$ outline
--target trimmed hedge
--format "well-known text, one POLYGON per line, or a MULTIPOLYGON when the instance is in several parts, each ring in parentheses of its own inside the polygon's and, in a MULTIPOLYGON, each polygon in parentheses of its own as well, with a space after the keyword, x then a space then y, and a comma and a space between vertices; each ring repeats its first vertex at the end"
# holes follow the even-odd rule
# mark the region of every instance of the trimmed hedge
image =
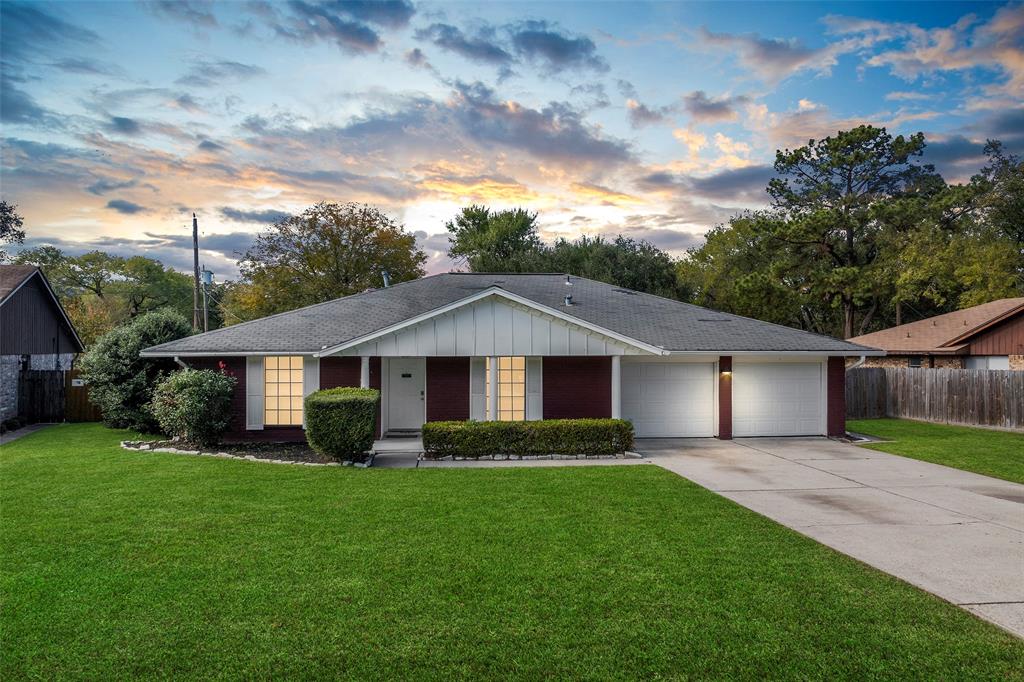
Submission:
POLYGON ((306 397, 304 403, 307 442, 316 452, 337 460, 361 462, 366 460, 375 438, 377 413, 381 394, 377 389, 344 387, 317 391, 306 397))
POLYGON ((426 458, 437 459, 450 456, 454 457, 475 458, 494 455, 515 456, 580 455, 589 456, 608 456, 623 453, 633 447, 634 439, 633 427, 630 422, 619 419, 558 419, 518 422, 488 421, 447 421, 426 423, 422 431, 423 445, 426 458))

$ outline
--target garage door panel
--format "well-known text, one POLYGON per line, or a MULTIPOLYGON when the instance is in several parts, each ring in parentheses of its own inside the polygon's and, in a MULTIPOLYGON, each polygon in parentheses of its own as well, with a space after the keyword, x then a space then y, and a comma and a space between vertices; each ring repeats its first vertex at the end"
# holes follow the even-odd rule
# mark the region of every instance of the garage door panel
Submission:
POLYGON ((775 364, 736 364, 733 373, 733 432, 736 437, 753 436, 818 435, 823 432, 822 364, 818 363, 779 363, 775 364))
POLYGON ((621 368, 622 390, 622 416, 632 421, 637 435, 642 437, 697 436, 711 436, 714 432, 714 365, 709 363, 636 363, 623 363, 621 368))

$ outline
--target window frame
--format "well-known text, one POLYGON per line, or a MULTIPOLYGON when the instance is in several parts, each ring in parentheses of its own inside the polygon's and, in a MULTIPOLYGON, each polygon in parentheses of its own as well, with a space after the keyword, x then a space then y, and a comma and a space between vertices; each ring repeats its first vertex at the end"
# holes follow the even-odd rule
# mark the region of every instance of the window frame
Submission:
MULTIPOLYGON (((497 415, 494 421, 527 421, 527 373, 525 356, 497 356, 498 366, 497 372, 498 378, 497 415)), ((485 400, 485 419, 492 420, 491 409, 491 357, 487 356, 485 360, 484 370, 485 378, 484 396, 485 400)))
POLYGON ((262 377, 264 394, 263 419, 264 427, 301 427, 304 422, 304 405, 303 407, 305 371, 303 356, 264 356, 262 377), (283 397, 288 400, 288 407, 282 409, 280 401, 283 397), (281 372, 288 372, 287 381, 282 381, 281 372), (282 369, 280 361, 287 361, 288 367, 282 369), (286 421, 282 421, 282 413, 288 415, 286 421), (286 387, 286 392, 282 393, 282 387, 286 387))
POLYGON ((909 356, 908 361, 908 368, 922 368, 924 365, 924 360, 922 356, 909 356))

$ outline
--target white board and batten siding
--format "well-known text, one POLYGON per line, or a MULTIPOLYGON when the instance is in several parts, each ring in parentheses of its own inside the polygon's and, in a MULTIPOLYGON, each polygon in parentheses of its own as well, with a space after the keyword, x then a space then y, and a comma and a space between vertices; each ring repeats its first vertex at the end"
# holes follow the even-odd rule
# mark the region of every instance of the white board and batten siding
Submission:
POLYGON ((646 354, 640 350, 604 335, 514 302, 489 297, 341 351, 338 355, 391 357, 400 356, 587 356, 628 355, 646 354))
MULTIPOLYGON (((247 356, 246 361, 246 430, 263 430, 265 414, 264 377, 264 358, 260 356, 247 356)), ((303 356, 303 398, 318 390, 320 385, 319 358, 308 356, 303 356)), ((305 426, 305 415, 303 411, 303 429, 305 426)))

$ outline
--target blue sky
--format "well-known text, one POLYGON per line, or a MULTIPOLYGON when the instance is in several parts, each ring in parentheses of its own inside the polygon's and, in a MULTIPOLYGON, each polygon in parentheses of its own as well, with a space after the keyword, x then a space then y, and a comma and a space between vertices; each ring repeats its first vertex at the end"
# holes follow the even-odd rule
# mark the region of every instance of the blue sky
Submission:
POLYGON ((949 181, 965 181, 980 166, 985 138, 1000 138, 1011 152, 1024 153, 1024 5, 1009 3, 554 3, 296 2, 1 3, 3 197, 20 205, 32 244, 51 243, 76 253, 93 248, 155 256, 176 267, 189 268, 189 217, 195 210, 203 228, 203 258, 222 278, 235 275, 234 263, 260 229, 277 217, 321 200, 371 202, 404 222, 430 254, 429 270, 446 271, 444 222, 468 202, 539 210, 545 238, 622 234, 651 241, 677 255, 737 211, 762 206, 774 152, 863 123, 886 126, 892 133, 926 132, 931 160, 949 181))

